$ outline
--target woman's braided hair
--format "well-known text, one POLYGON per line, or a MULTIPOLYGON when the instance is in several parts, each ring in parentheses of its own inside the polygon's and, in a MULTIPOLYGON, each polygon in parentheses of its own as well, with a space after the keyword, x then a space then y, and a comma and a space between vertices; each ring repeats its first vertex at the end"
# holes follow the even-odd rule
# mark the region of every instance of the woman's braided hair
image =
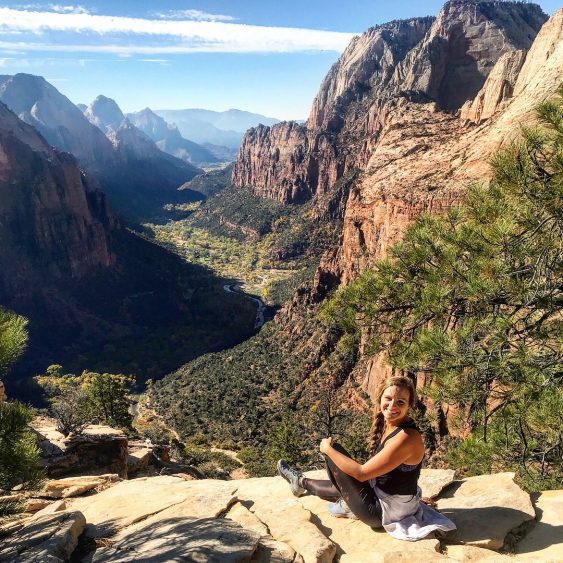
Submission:
POLYGON ((380 406, 383 393, 388 387, 395 386, 408 389, 409 393, 409 408, 413 408, 416 403, 417 399, 415 386, 412 380, 406 376, 395 375, 387 378, 382 384, 378 394, 374 414, 372 425, 368 437, 368 447, 371 455, 374 455, 379 444, 385 428, 385 420, 380 406))

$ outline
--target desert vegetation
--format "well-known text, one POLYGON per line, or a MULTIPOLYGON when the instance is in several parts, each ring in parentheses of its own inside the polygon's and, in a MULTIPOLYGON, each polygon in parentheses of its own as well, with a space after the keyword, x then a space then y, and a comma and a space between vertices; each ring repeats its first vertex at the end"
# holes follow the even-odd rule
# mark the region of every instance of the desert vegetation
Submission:
POLYGON ((241 281, 246 291, 259 296, 270 305, 280 305, 290 297, 296 288, 313 277, 321 254, 336 241, 339 222, 330 223, 315 221, 311 215, 311 205, 293 206, 283 205, 275 201, 255 196, 247 189, 228 186, 197 207, 186 210, 186 217, 162 224, 144 224, 143 234, 177 253, 191 263, 205 266, 219 276, 241 281))

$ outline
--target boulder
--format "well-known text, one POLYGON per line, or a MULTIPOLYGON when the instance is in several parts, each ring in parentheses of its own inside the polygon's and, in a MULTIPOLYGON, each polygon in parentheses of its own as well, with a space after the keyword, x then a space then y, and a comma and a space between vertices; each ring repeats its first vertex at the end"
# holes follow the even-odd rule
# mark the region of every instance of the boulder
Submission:
POLYGON ((455 471, 450 469, 439 469, 423 468, 419 480, 419 485, 422 491, 422 496, 432 498, 437 497, 445 487, 449 485, 454 481, 455 475, 455 471))
POLYGON ((563 561, 563 490, 554 490, 541 493, 535 504, 538 521, 528 534, 518 543, 515 549, 518 560, 529 560, 547 562, 558 562, 563 561))
POLYGON ((21 562, 68 561, 78 542, 78 538, 84 529, 86 522, 82 513, 75 511, 48 515, 32 520, 5 541, 0 548, 0 562, 9 562, 16 561, 21 562))
POLYGON ((43 460, 48 476, 57 478, 70 475, 111 473, 116 474, 123 478, 127 478, 127 436, 120 434, 93 435, 84 434, 73 437, 65 443, 65 447, 61 454, 48 457, 43 460))
POLYGON ((105 425, 90 425, 85 428, 83 434, 66 438, 57 429, 57 421, 47 417, 36 417, 30 425, 35 432, 37 443, 41 453, 41 463, 46 469, 48 476, 57 478, 70 475, 112 473, 116 473, 123 478, 127 477, 127 437, 120 431, 105 425))
POLYGON ((66 500, 58 500, 53 502, 52 502, 40 510, 35 513, 31 518, 31 520, 37 520, 47 515, 65 511, 67 507, 66 500))
POLYGON ((151 563, 167 563, 171 561, 216 562, 227 563, 248 562, 255 551, 260 537, 258 533, 246 529, 232 520, 224 518, 195 518, 174 517, 160 519, 149 524, 144 522, 137 526, 134 532, 128 533, 111 547, 102 548, 96 551, 90 560, 94 563, 103 562, 135 563, 139 561, 151 561, 151 563))
POLYGON ((154 445, 152 446, 143 441, 134 441, 130 440, 128 446, 127 471, 129 478, 133 475, 147 470, 153 456, 154 445))
POLYGON ((471 477, 456 483, 447 491, 448 498, 438 500, 437 509, 457 524, 457 530, 448 534, 448 539, 455 543, 460 543, 493 549, 502 549, 507 533, 534 518, 535 514, 529 495, 514 484, 514 473, 499 473, 499 474, 471 477))
POLYGON ((45 484, 40 494, 44 497, 57 499, 62 498, 74 497, 97 488, 105 486, 113 482, 117 482, 120 477, 116 474, 108 474, 99 476, 88 476, 70 477, 53 480, 48 480, 45 484))

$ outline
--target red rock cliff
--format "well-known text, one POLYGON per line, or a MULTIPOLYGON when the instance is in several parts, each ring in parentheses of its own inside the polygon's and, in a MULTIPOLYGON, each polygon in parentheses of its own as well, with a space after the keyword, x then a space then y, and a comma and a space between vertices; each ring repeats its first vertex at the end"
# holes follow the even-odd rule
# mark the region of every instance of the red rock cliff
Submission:
MULTIPOLYGON (((353 41, 324 81, 314 103, 307 125, 284 124, 248 131, 233 172, 234 185, 251 187, 256 194, 290 203, 317 196, 352 167, 361 171, 343 209, 344 227, 340 245, 324 257, 316 276, 314 293, 322 297, 325 287, 350 282, 358 273, 383 256, 417 215, 424 211, 441 212, 462 199, 469 181, 488 177, 487 158, 517 132, 517 124, 532 118, 534 106, 553 93, 563 74, 563 9, 543 25, 547 17, 533 4, 465 0, 448 2, 435 20, 429 18, 389 24, 372 29, 353 41)), ((364 387, 372 392, 386 370, 380 359, 374 359, 362 377, 364 387)), ((281 314, 290 317, 287 305, 281 314)))

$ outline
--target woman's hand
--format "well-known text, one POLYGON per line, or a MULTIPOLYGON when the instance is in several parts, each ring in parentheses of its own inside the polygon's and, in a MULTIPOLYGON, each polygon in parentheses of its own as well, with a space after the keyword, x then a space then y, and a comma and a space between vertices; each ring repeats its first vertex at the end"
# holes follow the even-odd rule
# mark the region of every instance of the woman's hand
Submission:
POLYGON ((333 437, 329 437, 321 440, 319 448, 321 453, 326 454, 327 454, 329 449, 331 448, 333 443, 333 437))

